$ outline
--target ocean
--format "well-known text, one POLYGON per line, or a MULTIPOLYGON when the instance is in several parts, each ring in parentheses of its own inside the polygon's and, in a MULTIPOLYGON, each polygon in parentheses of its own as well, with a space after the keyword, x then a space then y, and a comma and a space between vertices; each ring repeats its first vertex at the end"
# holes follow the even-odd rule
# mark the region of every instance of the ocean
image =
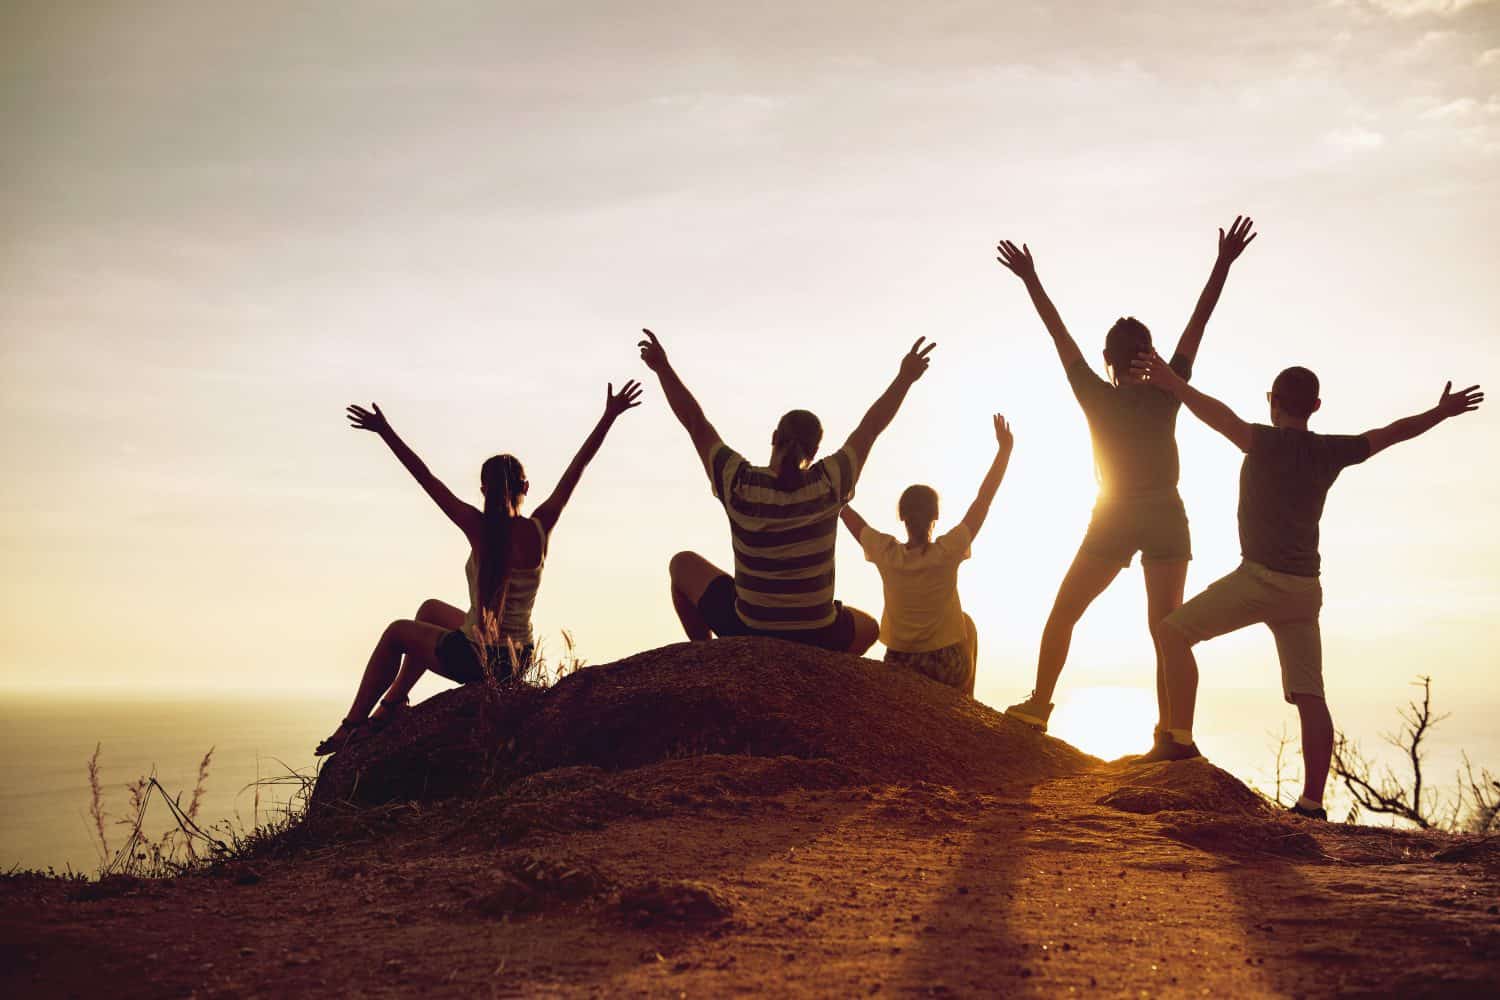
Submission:
MULTIPOLYGON (((247 831, 285 807, 286 786, 255 783, 290 772, 316 773, 312 747, 335 727, 346 705, 343 699, 119 699, 0 695, 0 870, 24 868, 96 873, 101 859, 97 831, 90 816, 89 759, 98 746, 107 840, 116 849, 126 829, 117 822, 129 814, 126 784, 155 769, 161 784, 187 804, 204 754, 213 748, 199 820, 202 825, 229 823, 247 831)), ((1273 790, 1275 745, 1283 724, 1292 738, 1284 773, 1289 779, 1301 773, 1295 750, 1296 714, 1271 687, 1246 691, 1204 689, 1194 732, 1210 759, 1266 792, 1273 790)), ((1065 688, 1053 717, 1052 733, 1106 759, 1145 748, 1155 713, 1150 690, 1124 687, 1065 688)), ((1436 691, 1436 708, 1452 715, 1431 732, 1426 781, 1444 793, 1451 792, 1464 750, 1476 764, 1500 773, 1500 735, 1492 723, 1500 714, 1500 699, 1436 691)), ((1401 769, 1403 758, 1380 740, 1380 734, 1398 729, 1397 709, 1416 689, 1347 697, 1336 695, 1332 706, 1340 729, 1359 741, 1371 757, 1401 769)), ((147 831, 160 834, 170 823, 166 809, 156 802, 150 809, 147 831)), ((1340 818, 1349 801, 1331 784, 1330 814, 1340 818)), ((1294 798, 1297 790, 1292 782, 1282 790, 1294 798)))

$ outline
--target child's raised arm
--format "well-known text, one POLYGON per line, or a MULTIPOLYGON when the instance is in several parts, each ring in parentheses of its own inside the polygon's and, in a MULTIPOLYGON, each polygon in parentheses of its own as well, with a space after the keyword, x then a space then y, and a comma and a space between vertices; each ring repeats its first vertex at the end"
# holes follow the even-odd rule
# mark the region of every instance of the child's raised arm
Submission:
POLYGON ((983 480, 976 496, 961 522, 968 528, 971 539, 976 536, 985 520, 1005 474, 1013 447, 1014 440, 1012 431, 1004 417, 995 413, 993 420, 997 443, 997 452, 983 480))

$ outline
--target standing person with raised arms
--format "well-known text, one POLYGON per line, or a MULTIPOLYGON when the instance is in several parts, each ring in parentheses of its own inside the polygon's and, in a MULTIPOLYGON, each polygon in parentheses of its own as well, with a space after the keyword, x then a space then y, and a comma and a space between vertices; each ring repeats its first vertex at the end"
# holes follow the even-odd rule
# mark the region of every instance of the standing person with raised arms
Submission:
POLYGON ((1243 562, 1167 617, 1161 629, 1169 703, 1169 736, 1142 759, 1143 763, 1199 757, 1192 735, 1198 676, 1192 645, 1256 623, 1267 624, 1275 639, 1286 701, 1296 706, 1300 718, 1305 777, 1303 794, 1290 811, 1308 818, 1327 819, 1322 801, 1334 745, 1334 727, 1325 697, 1319 617, 1322 601, 1319 526, 1328 490, 1343 468, 1362 462, 1390 446, 1417 437, 1447 419, 1477 409, 1485 397, 1477 384, 1454 394, 1450 381, 1434 407, 1361 435, 1324 435, 1308 430, 1309 417, 1321 407, 1317 375, 1304 367, 1288 367, 1276 377, 1268 394, 1270 426, 1245 422, 1222 402, 1194 388, 1156 354, 1147 352, 1132 366, 1137 376, 1178 398, 1193 414, 1245 453, 1240 476, 1238 519, 1243 562))
MULTIPOLYGON (((1155 651, 1158 718, 1152 745, 1165 739, 1167 704, 1160 639, 1160 621, 1181 604, 1191 551, 1188 521, 1178 489, 1179 463, 1175 434, 1179 401, 1155 388, 1137 383, 1130 376, 1131 361, 1153 344, 1148 328, 1134 317, 1121 317, 1107 333, 1103 357, 1110 380, 1102 379, 1090 368, 1040 282, 1029 248, 1005 241, 997 246, 1000 262, 1021 278, 1050 336, 1090 429, 1099 493, 1086 534, 1060 586, 1040 640, 1035 688, 1027 699, 1006 709, 1007 715, 1045 731, 1053 707, 1052 698, 1069 650, 1073 628, 1090 605, 1140 551, 1147 598, 1148 627, 1155 651)), ((1220 228, 1215 264, 1172 356, 1171 366, 1185 379, 1189 378, 1201 341, 1234 261, 1256 237, 1250 217, 1237 217, 1227 232, 1220 228)))
POLYGON ((428 670, 462 684, 480 681, 488 664, 505 680, 529 666, 534 648, 531 616, 546 557, 549 539, 563 510, 617 418, 639 404, 640 385, 632 379, 616 394, 611 383, 607 388, 603 413, 550 495, 529 518, 520 514, 530 486, 520 461, 510 454, 495 455, 483 463, 480 474, 483 510, 457 498, 397 434, 378 405, 347 407, 351 427, 375 433, 468 541, 470 552, 465 568, 470 602, 467 612, 433 597, 422 603, 413 619, 394 620, 386 627, 369 658, 350 709, 334 733, 317 745, 316 756, 337 752, 366 725, 380 729, 406 708, 411 687, 428 670))
POLYGON ((642 361, 656 374, 671 410, 688 433, 713 489, 729 520, 735 560, 733 577, 696 552, 682 551, 673 556, 669 565, 671 599, 686 635, 692 640, 751 635, 772 637, 859 655, 878 639, 879 625, 867 614, 834 600, 835 550, 839 513, 850 497, 873 444, 895 416, 909 389, 926 372, 934 345, 920 337, 901 361, 898 374, 839 450, 814 462, 822 436, 822 425, 812 412, 794 409, 782 416, 771 436, 771 455, 767 466, 755 466, 723 442, 673 368, 661 343, 649 329, 639 344, 642 361))
POLYGON ((992 417, 998 448, 975 498, 959 524, 934 540, 933 531, 939 515, 939 496, 931 486, 914 484, 901 493, 897 511, 907 530, 907 541, 873 529, 851 506, 845 506, 840 517, 881 575, 884 597, 880 636, 887 649, 884 662, 914 670, 972 696, 976 678, 978 638, 974 620, 963 611, 957 588, 958 566, 971 555, 971 544, 983 525, 1005 473, 1013 446, 1013 433, 1002 415, 992 417))

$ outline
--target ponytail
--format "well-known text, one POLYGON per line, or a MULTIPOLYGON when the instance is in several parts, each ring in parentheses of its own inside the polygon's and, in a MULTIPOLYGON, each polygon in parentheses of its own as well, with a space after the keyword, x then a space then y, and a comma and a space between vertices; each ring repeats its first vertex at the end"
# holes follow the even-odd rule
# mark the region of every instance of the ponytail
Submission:
POLYGON ((480 544, 476 550, 478 569, 478 610, 492 612, 498 621, 503 618, 503 605, 511 567, 511 543, 515 506, 525 494, 528 486, 520 462, 511 455, 500 455, 486 461, 480 474, 486 490, 480 544))

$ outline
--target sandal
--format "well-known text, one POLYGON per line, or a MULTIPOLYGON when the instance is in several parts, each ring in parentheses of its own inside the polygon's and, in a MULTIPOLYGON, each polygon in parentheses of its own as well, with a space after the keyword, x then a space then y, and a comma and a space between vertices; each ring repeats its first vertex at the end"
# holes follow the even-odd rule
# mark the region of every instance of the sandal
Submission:
POLYGON ((378 733, 383 731, 404 714, 409 708, 409 701, 404 698, 398 703, 382 697, 380 707, 383 711, 381 715, 372 715, 369 720, 372 733, 378 733))
POLYGON ((338 731, 323 740, 315 747, 314 756, 320 757, 332 754, 343 748, 357 735, 357 731, 366 723, 366 719, 358 719, 346 718, 341 721, 338 731), (341 731, 345 735, 340 738, 341 731))

